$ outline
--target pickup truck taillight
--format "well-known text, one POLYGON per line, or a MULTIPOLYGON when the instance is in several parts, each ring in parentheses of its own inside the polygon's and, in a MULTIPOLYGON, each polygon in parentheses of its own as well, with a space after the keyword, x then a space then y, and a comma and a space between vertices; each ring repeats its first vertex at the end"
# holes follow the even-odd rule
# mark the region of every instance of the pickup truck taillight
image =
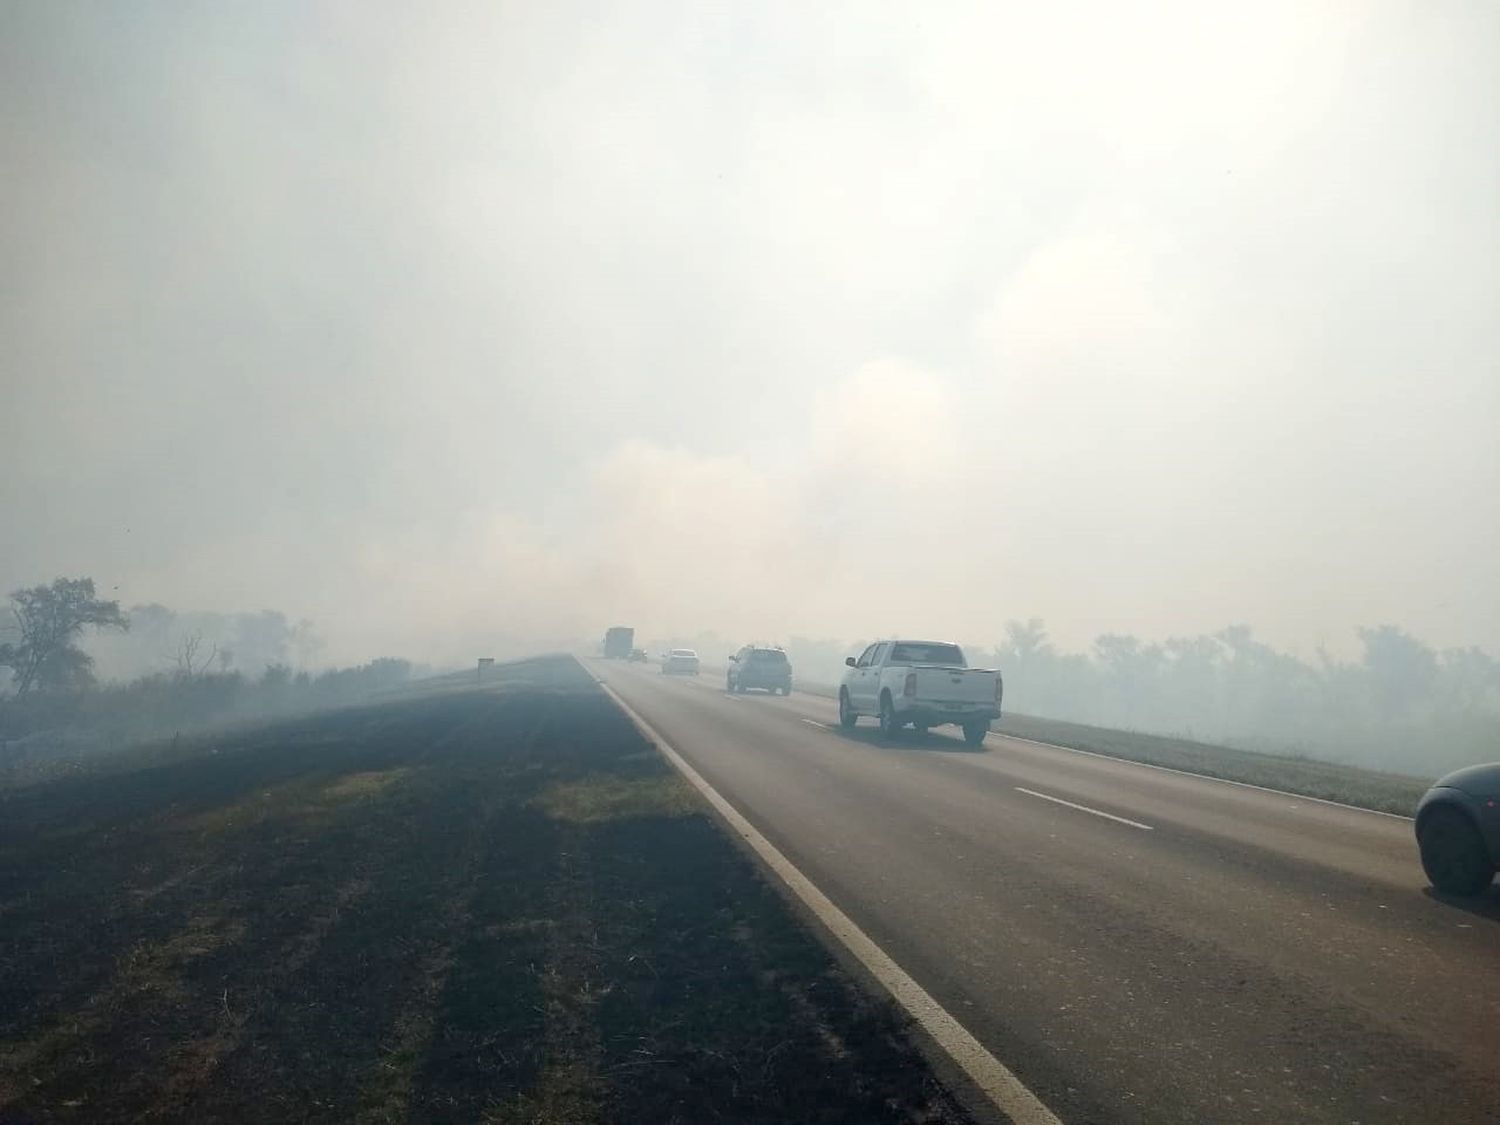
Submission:
POLYGON ((1003 682, 1001 678, 997 675, 995 682, 994 695, 994 699, 996 707, 1000 707, 1002 702, 1003 682))
POLYGON ((915 697, 917 693, 917 674, 914 672, 908 672, 905 678, 903 692, 904 697, 915 697))

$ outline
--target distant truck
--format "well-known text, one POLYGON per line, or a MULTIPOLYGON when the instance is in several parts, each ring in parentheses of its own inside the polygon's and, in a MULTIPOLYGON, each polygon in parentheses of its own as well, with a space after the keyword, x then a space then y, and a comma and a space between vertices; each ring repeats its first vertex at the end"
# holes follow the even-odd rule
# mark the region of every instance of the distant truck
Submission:
POLYGON ((992 721, 1000 716, 1003 686, 998 670, 969 668, 960 646, 947 642, 895 640, 871 644, 858 658, 848 657, 838 699, 840 724, 846 729, 853 728, 861 715, 877 716, 883 736, 893 738, 908 724, 923 732, 933 726, 950 723, 960 725, 968 745, 981 745, 992 721))
POLYGON ((632 651, 634 639, 634 631, 632 627, 616 626, 608 629, 605 634, 603 650, 603 656, 608 659, 628 659, 632 651))

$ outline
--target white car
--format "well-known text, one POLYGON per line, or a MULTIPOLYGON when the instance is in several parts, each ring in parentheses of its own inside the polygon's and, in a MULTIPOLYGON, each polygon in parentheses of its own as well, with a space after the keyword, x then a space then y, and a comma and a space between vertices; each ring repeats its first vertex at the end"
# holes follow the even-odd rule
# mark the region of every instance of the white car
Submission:
POLYGON ((948 642, 896 640, 871 644, 859 658, 848 657, 838 699, 840 724, 846 729, 853 729, 861 715, 877 716, 883 734, 891 739, 908 724, 923 732, 933 726, 949 723, 961 725, 966 742, 973 746, 981 745, 992 721, 1000 716, 1003 686, 999 670, 970 668, 959 645, 948 642))
POLYGON ((662 656, 661 674, 681 674, 697 676, 700 672, 698 655, 695 650, 687 648, 674 648, 662 656))

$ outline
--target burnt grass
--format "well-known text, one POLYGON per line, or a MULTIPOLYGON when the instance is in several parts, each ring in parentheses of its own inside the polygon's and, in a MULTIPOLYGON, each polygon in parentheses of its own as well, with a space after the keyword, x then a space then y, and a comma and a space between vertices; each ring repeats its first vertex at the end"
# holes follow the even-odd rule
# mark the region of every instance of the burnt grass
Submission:
POLYGON ((747 1122, 912 1122, 968 1120, 932 1075, 891 1003, 857 988, 663 761, 575 661, 560 656, 503 667, 487 688, 418 696, 207 738, 186 758, 0 792, 0 1122, 224 1121, 747 1122))

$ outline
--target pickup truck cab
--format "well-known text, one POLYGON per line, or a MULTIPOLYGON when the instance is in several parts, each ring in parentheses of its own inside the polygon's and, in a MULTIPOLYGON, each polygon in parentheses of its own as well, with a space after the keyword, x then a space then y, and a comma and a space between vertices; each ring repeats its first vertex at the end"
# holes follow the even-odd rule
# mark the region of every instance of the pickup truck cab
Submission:
POLYGON ((908 724, 923 732, 934 726, 951 723, 961 726, 968 745, 980 745, 993 720, 1000 717, 1003 685, 999 670, 970 668, 960 647, 950 642, 894 640, 870 644, 858 658, 849 657, 838 695, 840 725, 851 730, 863 714, 878 717, 882 734, 891 739, 908 724))

